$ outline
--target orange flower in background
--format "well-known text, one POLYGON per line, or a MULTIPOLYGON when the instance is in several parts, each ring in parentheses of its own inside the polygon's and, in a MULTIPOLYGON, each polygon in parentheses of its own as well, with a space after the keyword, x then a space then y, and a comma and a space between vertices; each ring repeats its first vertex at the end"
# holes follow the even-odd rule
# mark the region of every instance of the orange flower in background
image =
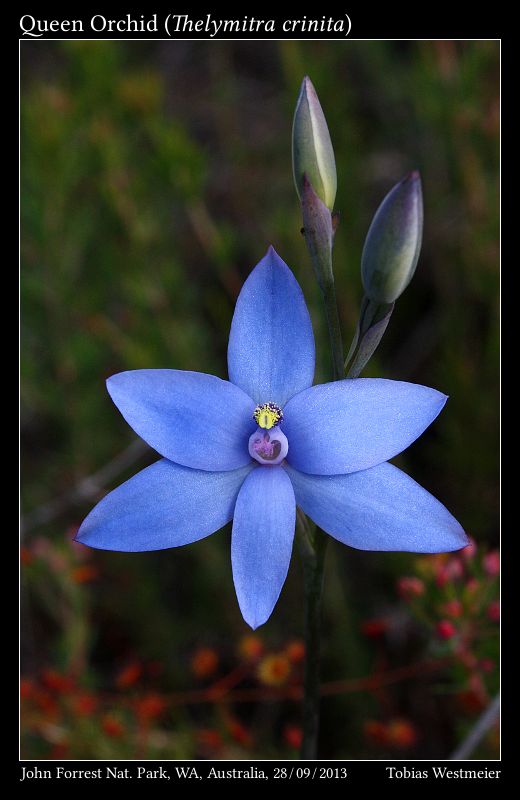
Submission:
POLYGON ((395 718, 390 721, 387 726, 387 741, 390 746, 399 749, 407 749, 416 744, 418 737, 416 728, 410 721, 403 718, 395 718))
POLYGON ((283 737, 286 743, 293 749, 298 750, 301 745, 303 737, 302 729, 298 726, 294 725, 285 725, 283 732, 283 737))
POLYGON ((93 565, 85 564, 73 568, 71 575, 73 582, 78 584, 82 584, 94 581, 99 575, 99 569, 93 565))
POLYGON ((291 671, 291 665, 286 655, 282 654, 272 654, 264 657, 258 667, 257 674, 261 683, 268 686, 279 686, 284 684, 287 680, 291 671))
POLYGON ((123 668, 118 674, 115 681, 117 688, 122 689, 126 689, 136 684, 142 676, 143 668, 139 662, 132 662, 123 668))
POLYGON ((305 643, 301 640, 291 640, 288 644, 285 650, 286 655, 290 662, 294 664, 302 662, 305 658, 305 643))
POLYGON ((138 718, 141 723, 146 723, 161 716, 167 708, 167 704, 164 698, 155 693, 150 693, 135 701, 135 711, 138 718))
POLYGON ((240 639, 238 646, 238 654, 246 661, 255 661, 259 659, 264 651, 264 644, 261 638, 255 635, 246 635, 240 639))
POLYGON ((123 725, 120 720, 110 714, 106 714, 103 718, 101 723, 104 733, 108 736, 112 738, 120 738, 124 734, 125 730, 123 725))
POLYGON ((191 660, 191 669, 193 674, 198 678, 205 678, 211 676, 217 669, 219 662, 218 655, 214 649, 206 647, 202 647, 195 652, 191 660))
POLYGON ((366 739, 373 744, 383 747, 388 747, 398 749, 406 749, 411 747, 417 742, 418 736, 416 728, 411 721, 403 718, 393 718, 387 723, 376 720, 368 720, 364 725, 364 734, 366 739))

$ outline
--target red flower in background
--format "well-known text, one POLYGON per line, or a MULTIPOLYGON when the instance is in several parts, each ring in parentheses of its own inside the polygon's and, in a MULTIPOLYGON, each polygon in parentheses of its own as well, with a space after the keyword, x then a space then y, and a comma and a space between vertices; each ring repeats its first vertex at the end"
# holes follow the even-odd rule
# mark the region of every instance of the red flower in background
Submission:
POLYGON ((102 729, 106 735, 112 738, 120 738, 125 733, 125 729, 123 725, 120 720, 110 714, 106 714, 102 720, 102 729))
POLYGON ((260 658, 264 651, 264 644, 261 638, 256 635, 253 634, 242 637, 238 646, 238 653, 245 661, 255 661, 260 658))
POLYGON ((305 657, 305 643, 301 640, 291 640, 288 644, 285 649, 285 653, 287 657, 291 663, 295 664, 299 663, 303 661, 305 657))
POLYGON ((136 700, 134 706, 137 718, 142 724, 146 724, 151 721, 161 716, 165 711, 167 707, 167 703, 163 697, 155 693, 150 693, 136 700))
POLYGON ((191 669, 193 674, 198 678, 206 678, 215 673, 219 663, 219 657, 214 649, 206 647, 202 647, 195 652, 191 660, 191 669))
POLYGON ((121 669, 116 678, 115 683, 118 689, 127 689, 136 684, 143 674, 143 667, 139 662, 134 661, 121 669))
POLYGON ((301 727, 294 725, 285 725, 283 732, 283 737, 286 743, 293 749, 298 750, 301 746, 303 738, 303 733, 301 727))
POLYGON ((452 638, 456 635, 457 631, 453 623, 449 620, 440 620, 436 626, 436 631, 439 638, 443 640, 448 640, 452 638))
POLYGON ((405 600, 409 600, 424 594, 425 588, 424 582, 419 578, 415 576, 406 576, 399 579, 397 586, 400 596, 405 600))

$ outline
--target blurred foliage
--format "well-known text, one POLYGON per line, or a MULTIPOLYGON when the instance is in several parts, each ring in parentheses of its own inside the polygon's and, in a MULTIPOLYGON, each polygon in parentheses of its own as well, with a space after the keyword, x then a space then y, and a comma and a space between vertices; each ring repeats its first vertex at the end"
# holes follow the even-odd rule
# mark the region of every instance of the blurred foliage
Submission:
MULTIPOLYGON (((339 227, 335 245, 335 272, 346 346, 353 334, 362 293, 359 272, 360 255, 371 218, 386 191, 412 168, 421 170, 425 202, 425 240, 416 275, 397 306, 380 349, 365 373, 433 385, 451 396, 437 423, 396 462, 448 505, 478 543, 498 544, 498 250, 499 46, 497 42, 70 42, 22 42, 21 144, 22 148, 22 385, 23 503, 29 516, 49 499, 69 493, 123 449, 134 438, 105 393, 104 378, 123 369, 166 367, 204 371, 226 377, 226 345, 235 300, 244 280, 271 242, 296 273, 310 306, 318 345, 317 382, 328 379, 330 368, 324 319, 300 229, 299 208, 291 177, 291 120, 302 75, 310 74, 327 117, 337 158, 339 227)), ((161 692, 185 687, 187 657, 201 643, 218 648, 245 635, 233 592, 227 530, 185 549, 137 555, 95 552, 88 561, 102 578, 76 582, 61 569, 25 567, 23 585, 23 671, 32 681, 49 667, 106 688, 117 665, 134 658, 164 663, 161 692)), ((324 617, 324 680, 357 678, 373 668, 371 650, 360 623, 395 604, 394 581, 412 569, 413 555, 356 552, 332 542, 327 566, 324 617)), ((323 699, 322 757, 365 757, 369 751, 360 730, 378 712, 377 697, 353 693, 323 699)), ((448 695, 435 693, 426 675, 412 689, 425 733, 413 744, 416 757, 445 757, 460 736, 459 722, 448 695)), ((281 599, 262 635, 274 650, 286 636, 301 637, 301 574, 295 557, 281 599)), ((44 527, 27 527, 27 551, 43 540, 66 561, 73 558, 69 533, 94 503, 72 503, 44 527)), ((264 735, 253 754, 287 755, 278 731, 299 722, 283 703, 263 721, 264 735)), ((393 693, 393 733, 411 713, 407 690, 393 693)), ((391 649, 390 667, 419 657, 404 634, 391 649)), ((190 740, 197 725, 197 710, 174 719, 175 737, 190 740)), ((152 453, 138 458, 106 490, 155 459, 152 453)), ((25 757, 38 756, 40 746, 28 737, 25 757)))

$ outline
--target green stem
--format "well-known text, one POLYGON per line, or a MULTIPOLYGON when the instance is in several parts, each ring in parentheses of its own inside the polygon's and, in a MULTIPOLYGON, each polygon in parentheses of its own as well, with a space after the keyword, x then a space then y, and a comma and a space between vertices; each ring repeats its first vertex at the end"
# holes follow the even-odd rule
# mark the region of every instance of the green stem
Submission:
POLYGON ((320 529, 315 529, 312 548, 303 551, 303 557, 305 592, 305 633, 306 655, 304 676, 303 735, 301 751, 301 759, 315 759, 317 755, 317 746, 319 726, 320 686, 320 647, 321 605, 324 567, 327 537, 320 529))
MULTIPOLYGON (((320 702, 320 645, 322 592, 325 557, 328 536, 317 527, 313 535, 303 514, 299 518, 299 526, 302 532, 302 553, 304 572, 305 610, 305 637, 306 653, 304 677, 303 724, 303 735, 301 751, 301 759, 315 759, 317 754, 320 702)), ((341 330, 337 306, 334 282, 332 278, 321 286, 323 295, 330 340, 333 366, 333 380, 340 380, 344 378, 344 357, 341 330)))
POLYGON ((337 305, 334 280, 332 279, 322 286, 322 291, 325 307, 333 364, 333 380, 340 380, 345 377, 344 368, 344 356, 341 329, 337 305))
MULTIPOLYGON (((320 701, 320 630, 322 590, 325 555, 328 537, 322 530, 316 529, 313 535, 303 513, 299 513, 299 528, 301 532, 305 595, 305 640, 306 650, 304 679, 302 759, 315 759, 317 753, 320 701)), ((323 297, 331 347, 333 381, 345 378, 343 346, 332 267, 332 249, 337 220, 317 197, 310 186, 302 203, 305 238, 318 283, 323 297)))

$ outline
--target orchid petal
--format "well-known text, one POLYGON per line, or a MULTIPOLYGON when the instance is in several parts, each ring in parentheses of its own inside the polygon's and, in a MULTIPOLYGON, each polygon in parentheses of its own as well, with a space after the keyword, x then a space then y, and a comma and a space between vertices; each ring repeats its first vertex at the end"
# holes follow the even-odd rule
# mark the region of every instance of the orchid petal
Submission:
POLYGON ((320 476, 304 474, 288 466, 284 467, 292 480, 297 503, 309 517, 329 534, 343 543, 357 549, 376 551, 402 551, 432 553, 454 551, 464 547, 470 542, 461 526, 444 505, 406 474, 391 464, 384 463, 367 470, 346 475, 320 476))
POLYGON ((231 328, 228 349, 229 379, 258 403, 272 402, 282 406, 293 395, 312 385, 315 362, 315 348, 311 321, 300 286, 289 268, 271 246, 266 255, 253 270, 244 284, 237 301, 231 328))
POLYGON ((302 472, 325 475, 342 474, 364 470, 388 460, 408 447, 428 427, 441 411, 447 399, 445 395, 431 388, 416 384, 383 379, 363 378, 343 380, 311 387, 292 398, 284 409, 283 430, 289 441, 288 462, 302 472))
POLYGON ((240 608, 245 621, 254 629, 266 622, 270 616, 277 601, 286 578, 290 561, 295 528, 295 501, 293 488, 290 480, 282 467, 274 466, 264 467, 260 466, 250 473, 242 485, 236 504, 233 524, 231 553, 234 583, 240 608))
POLYGON ((240 487, 250 471, 255 468, 252 464, 234 471, 216 472, 190 469, 162 459, 141 471, 104 497, 87 516, 80 528, 76 540, 93 548, 126 552, 159 550, 191 543, 206 537, 219 529, 231 520, 240 487))
POLYGON ((212 471, 234 470, 249 463, 248 441, 256 426, 252 416, 255 404, 242 390, 230 383, 214 376, 196 372, 165 369, 144 369, 119 373, 108 379, 107 388, 113 400, 125 419, 144 440, 166 458, 187 467, 212 471))

